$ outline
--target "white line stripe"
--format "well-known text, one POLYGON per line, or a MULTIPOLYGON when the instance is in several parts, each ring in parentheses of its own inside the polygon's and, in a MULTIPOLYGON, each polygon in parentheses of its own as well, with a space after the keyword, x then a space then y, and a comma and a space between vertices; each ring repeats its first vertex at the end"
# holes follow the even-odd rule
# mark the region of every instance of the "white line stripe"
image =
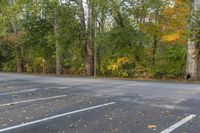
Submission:
POLYGON ((39 89, 28 89, 30 90, 26 90, 15 92, 1 93, 0 92, 0 96, 5 95, 17 94, 21 93, 32 92, 37 90, 39 89))
POLYGON ((49 97, 41 98, 28 100, 15 102, 3 104, 0 105, 0 107, 13 105, 18 104, 26 103, 38 101, 46 100, 58 98, 65 97, 68 95, 58 95, 60 96, 49 97))
POLYGON ((186 123, 195 117, 197 116, 195 115, 190 115, 188 116, 182 120, 178 122, 166 129, 160 132, 161 133, 170 133, 171 132, 182 125, 186 123))
POLYGON ((74 111, 66 113, 53 116, 37 120, 30 122, 25 123, 18 125, 10 127, 4 128, 5 129, 0 129, 0 132, 8 131, 11 130, 27 126, 42 122, 43 122, 57 118, 62 117, 73 114, 82 112, 98 108, 111 105, 114 104, 115 104, 115 102, 111 102, 109 103, 103 104, 95 106, 94 106, 87 108, 74 111))
POLYGON ((44 89, 44 90, 53 89, 52 87, 47 87, 45 88, 44 89))
POLYGON ((64 90, 65 89, 69 89, 71 87, 59 87, 56 89, 64 90))
POLYGON ((60 87, 54 86, 56 87, 50 87, 44 88, 44 90, 53 89, 58 89, 62 90, 65 89, 69 89, 71 87, 60 87))

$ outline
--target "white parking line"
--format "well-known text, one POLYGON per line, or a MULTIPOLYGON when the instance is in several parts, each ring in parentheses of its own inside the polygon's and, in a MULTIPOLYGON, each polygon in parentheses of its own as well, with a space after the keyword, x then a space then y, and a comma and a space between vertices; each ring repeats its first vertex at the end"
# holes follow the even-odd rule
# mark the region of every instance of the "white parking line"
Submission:
POLYGON ((46 100, 58 98, 65 97, 68 95, 60 95, 58 96, 49 97, 34 99, 28 100, 15 102, 3 104, 0 105, 0 107, 14 105, 19 104, 32 102, 46 100))
POLYGON ((195 117, 197 116, 195 115, 190 115, 188 116, 182 120, 178 122, 166 129, 160 132, 161 133, 169 133, 173 131, 177 128, 191 120, 195 117))
POLYGON ((69 89, 71 87, 59 87, 56 89, 64 90, 65 89, 69 89))
POLYGON ((18 125, 14 126, 1 129, 0 128, 0 132, 3 132, 15 129, 22 127, 23 127, 35 124, 42 122, 43 122, 57 118, 62 117, 73 114, 82 112, 98 108, 108 106, 114 104, 115 104, 115 102, 111 102, 109 103, 103 104, 95 106, 90 107, 83 109, 77 110, 70 112, 66 113, 53 116, 37 120, 30 122, 25 123, 18 125))
POLYGON ((0 96, 7 95, 17 94, 21 93, 32 92, 37 90, 39 89, 28 89, 30 90, 26 90, 14 92, 0 93, 0 96))
POLYGON ((46 87, 48 88, 40 89, 32 89, 19 91, 13 92, 0 93, 0 96, 7 95, 17 94, 29 92, 33 92, 39 90, 43 90, 54 89, 54 88, 62 90, 71 88, 69 87, 56 87, 58 88, 54 87, 46 87))

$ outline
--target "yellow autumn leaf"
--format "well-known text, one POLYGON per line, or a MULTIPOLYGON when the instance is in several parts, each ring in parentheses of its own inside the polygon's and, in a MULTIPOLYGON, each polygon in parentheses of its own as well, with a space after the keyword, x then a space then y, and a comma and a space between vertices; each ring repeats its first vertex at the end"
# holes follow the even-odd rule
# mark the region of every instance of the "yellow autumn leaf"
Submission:
POLYGON ((177 33, 168 34, 163 36, 162 41, 167 42, 175 41, 179 39, 180 39, 181 35, 178 31, 177 33))
POLYGON ((118 58, 116 62, 113 63, 108 66, 107 67, 108 70, 112 70, 113 71, 117 70, 123 65, 130 62, 128 57, 120 57, 122 58, 118 58))
POLYGON ((164 10, 164 14, 168 16, 171 16, 176 13, 174 8, 167 8, 164 10))

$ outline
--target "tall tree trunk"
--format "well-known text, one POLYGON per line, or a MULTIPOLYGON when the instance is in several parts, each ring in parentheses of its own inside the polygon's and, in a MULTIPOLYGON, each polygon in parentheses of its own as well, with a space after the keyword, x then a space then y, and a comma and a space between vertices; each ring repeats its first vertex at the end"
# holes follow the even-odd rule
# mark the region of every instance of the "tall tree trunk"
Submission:
POLYGON ((87 5, 89 5, 88 14, 89 15, 88 20, 88 42, 86 46, 86 54, 85 61, 86 73, 88 76, 92 76, 94 73, 94 47, 95 31, 96 19, 95 17, 93 1, 91 0, 89 0, 89 4, 87 5))
MULTIPOLYGON (((152 65, 154 66, 156 63, 156 55, 158 44, 158 37, 157 32, 159 31, 155 31, 153 38, 153 43, 152 50, 153 48, 152 55, 153 55, 152 60, 152 65)), ((155 24, 158 24, 159 22, 159 9, 160 8, 156 9, 155 14, 155 24)))
MULTIPOLYGON (((22 70, 22 66, 21 57, 21 49, 17 42, 15 42, 15 47, 14 45, 15 49, 14 47, 15 51, 16 66, 16 70, 19 74, 22 70)), ((13 33, 16 38, 17 38, 18 34, 17 28, 16 25, 15 18, 13 18, 11 22, 12 26, 13 33)), ((8 3, 10 7, 12 6, 13 2, 13 0, 8 0, 8 3)))
POLYGON ((153 48, 152 46, 153 50, 152 54, 153 54, 152 60, 152 64, 155 65, 156 61, 156 57, 157 45, 157 35, 154 35, 153 48))
POLYGON ((85 65, 85 69, 86 73, 88 76, 92 76, 94 73, 94 46, 95 30, 95 26, 96 22, 95 19, 94 7, 92 1, 93 0, 88 0, 88 26, 86 26, 86 21, 84 8, 83 4, 83 0, 78 0, 76 1, 79 7, 79 16, 82 28, 82 42, 84 46, 84 51, 85 65))
MULTIPOLYGON (((61 69, 62 65, 61 67, 60 55, 60 51, 61 51, 59 42, 58 41, 58 27, 57 20, 56 19, 58 18, 55 18, 54 27, 55 42, 55 46, 56 52, 55 50, 56 56, 56 75, 61 75, 61 69)), ((55 16, 57 16, 56 14, 55 16)))
POLYGON ((192 34, 190 36, 188 40, 188 44, 187 57, 186 75, 187 79, 195 80, 199 80, 200 78, 200 45, 199 47, 200 43, 199 38, 196 37, 199 35, 195 34, 196 33, 192 30, 196 30, 194 28, 198 20, 196 20, 196 16, 194 16, 195 12, 199 10, 200 4, 200 0, 192 0, 191 13, 190 28, 192 34))

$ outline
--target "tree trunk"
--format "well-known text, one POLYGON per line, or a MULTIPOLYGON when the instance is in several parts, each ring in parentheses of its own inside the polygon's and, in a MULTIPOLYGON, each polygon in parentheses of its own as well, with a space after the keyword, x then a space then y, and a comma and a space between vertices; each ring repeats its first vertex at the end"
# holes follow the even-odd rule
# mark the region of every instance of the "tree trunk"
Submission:
POLYGON ((16 69, 17 73, 21 73, 22 71, 22 64, 21 60, 20 55, 21 52, 19 47, 17 46, 15 46, 15 50, 16 54, 15 52, 16 56, 15 54, 16 62, 16 69))
POLYGON ((55 20, 54 28, 55 42, 55 46, 56 52, 55 50, 56 54, 56 75, 61 75, 61 68, 60 53, 60 46, 58 40, 58 30, 57 21, 55 20))
MULTIPOLYGON (((15 53, 16 65, 16 69, 17 73, 21 73, 22 72, 22 68, 21 55, 21 49, 19 45, 18 47, 17 41, 14 47, 15 47, 15 53)), ((14 20, 12 23, 13 31, 13 32, 16 37, 18 33, 16 27, 14 20)))
POLYGON ((195 12, 199 10, 200 4, 200 0, 193 0, 192 3, 191 9, 191 13, 190 28, 192 35, 191 34, 188 40, 188 44, 187 57, 186 75, 186 78, 192 80, 199 80, 200 78, 200 47, 199 38, 196 37, 199 35, 195 34, 196 33, 192 30, 195 30, 196 21, 196 16, 194 16, 195 12))
POLYGON ((89 0, 89 4, 88 15, 89 15, 88 20, 88 42, 86 48, 86 54, 85 61, 86 73, 88 76, 92 76, 94 73, 94 47, 95 31, 96 26, 95 28, 96 20, 95 22, 96 17, 95 19, 94 6, 92 0, 89 0))
POLYGON ((57 41, 56 42, 56 47, 55 45, 56 49, 56 75, 61 75, 61 68, 62 68, 60 60, 59 47, 59 45, 57 41))
POLYGON ((157 44, 157 35, 154 35, 154 40, 153 45, 152 49, 153 47, 153 53, 152 51, 153 56, 152 59, 152 63, 154 66, 156 62, 156 58, 157 44))
MULTIPOLYGON (((152 48, 153 50, 152 55, 153 53, 152 62, 153 67, 156 63, 156 55, 158 44, 158 38, 157 31, 153 31, 155 32, 153 38, 153 44, 152 48)), ((155 14, 155 24, 157 25, 159 22, 159 9, 160 8, 156 9, 155 14)))
POLYGON ((79 16, 82 28, 82 37, 81 35, 82 42, 84 46, 84 51, 85 65, 85 69, 86 73, 88 76, 92 76, 94 73, 94 44, 95 32, 95 28, 96 20, 94 12, 94 4, 93 6, 92 0, 88 0, 88 22, 87 20, 88 26, 86 26, 86 21, 84 8, 83 4, 83 0, 78 0, 76 1, 79 7, 79 16))
POLYGON ((189 39, 188 43, 187 58, 187 68, 186 66, 187 79, 196 80, 200 79, 199 78, 199 69, 198 71, 199 67, 199 48, 197 48, 197 46, 196 42, 195 42, 190 39, 189 39))
POLYGON ((92 76, 94 73, 94 49, 90 46, 92 45, 88 43, 86 49, 85 65, 86 73, 88 76, 92 76))

